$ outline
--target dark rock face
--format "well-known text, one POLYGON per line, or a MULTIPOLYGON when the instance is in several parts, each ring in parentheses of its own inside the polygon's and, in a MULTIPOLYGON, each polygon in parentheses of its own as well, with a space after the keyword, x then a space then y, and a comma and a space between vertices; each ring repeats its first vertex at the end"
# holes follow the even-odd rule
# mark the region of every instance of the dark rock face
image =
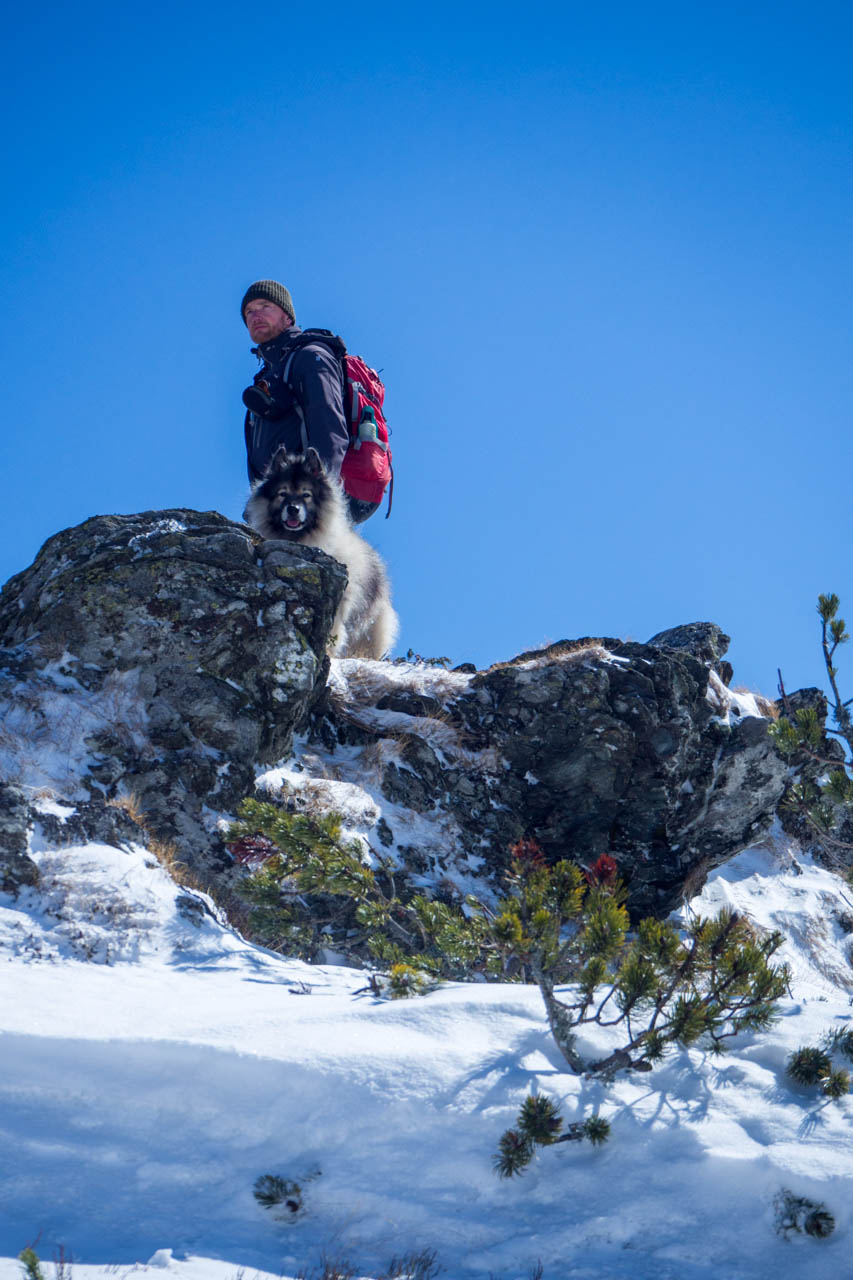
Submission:
POLYGON ((701 622, 676 627, 658 633, 647 642, 650 646, 679 650, 688 653, 716 671, 725 684, 729 683, 732 677, 732 666, 724 658, 730 643, 730 638, 715 623, 701 622))
POLYGON ((215 513, 176 510, 128 516, 99 516, 48 540, 31 568, 7 582, 0 599, 0 692, 6 722, 20 725, 19 737, 53 733, 76 767, 77 780, 94 798, 132 792, 159 838, 176 840, 186 861, 199 866, 216 865, 207 814, 230 811, 253 787, 256 762, 271 763, 289 753, 295 729, 322 688, 328 666, 325 649, 337 604, 345 584, 345 570, 321 552, 284 543, 259 543, 255 534, 215 513))
POLYGON ((412 875, 464 871, 495 877, 506 863, 510 845, 525 835, 537 838, 549 858, 570 857, 587 864, 606 851, 620 863, 635 914, 665 913, 678 901, 684 886, 758 837, 771 822, 789 774, 758 718, 745 716, 725 686, 727 637, 712 623, 697 623, 659 633, 646 645, 610 640, 565 641, 478 673, 443 673, 445 684, 386 677, 377 663, 359 707, 336 705, 325 693, 328 636, 345 582, 345 570, 320 551, 259 540, 251 531, 215 514, 178 510, 95 518, 48 540, 32 567, 9 581, 0 596, 0 881, 9 890, 34 881, 26 834, 35 821, 50 840, 126 842, 140 836, 127 815, 104 802, 133 793, 150 834, 176 844, 179 858, 212 881, 234 876, 215 823, 254 790, 256 766, 277 764, 291 752, 295 732, 311 725, 328 750, 344 743, 376 748, 377 845, 396 853, 412 875), (31 800, 41 787, 77 806, 60 819, 31 800))
POLYGON ((0 783, 0 891, 15 893, 24 886, 36 884, 38 880, 38 870, 28 853, 29 805, 26 793, 16 786, 0 783))
POLYGON ((734 713, 737 704, 711 669, 725 651, 725 636, 713 627, 714 646, 708 644, 710 623, 678 629, 678 644, 668 645, 665 632, 648 645, 613 640, 565 642, 475 675, 467 691, 444 709, 457 732, 458 754, 445 743, 439 755, 417 730, 431 712, 399 694, 378 704, 412 712, 411 730, 383 776, 382 789, 388 801, 424 813, 439 811, 452 815, 467 853, 482 856, 493 869, 505 863, 511 842, 534 835, 551 861, 567 856, 589 865, 603 851, 614 855, 629 886, 629 904, 636 915, 665 913, 678 903, 686 879, 700 882, 706 872, 758 837, 769 826, 786 785, 787 770, 767 735, 767 721, 734 713), (473 749, 479 757, 473 768, 466 757, 473 749), (694 642, 704 661, 693 654, 687 641, 694 642))

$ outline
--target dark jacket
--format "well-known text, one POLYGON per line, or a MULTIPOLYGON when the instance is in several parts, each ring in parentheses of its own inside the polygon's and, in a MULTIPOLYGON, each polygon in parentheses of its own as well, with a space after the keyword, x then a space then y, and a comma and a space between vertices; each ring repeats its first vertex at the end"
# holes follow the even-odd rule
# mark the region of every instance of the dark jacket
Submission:
POLYGON ((254 413, 247 413, 245 429, 249 481, 258 481, 278 447, 283 445, 292 453, 303 453, 302 418, 297 410, 291 386, 304 413, 307 443, 317 451, 331 477, 338 477, 349 440, 343 402, 343 376, 340 363, 327 347, 319 343, 309 343, 295 351, 288 373, 288 385, 281 380, 281 373, 293 346, 293 340, 303 331, 294 325, 274 339, 252 350, 264 362, 260 373, 268 382, 275 405, 275 419, 263 418, 254 413))

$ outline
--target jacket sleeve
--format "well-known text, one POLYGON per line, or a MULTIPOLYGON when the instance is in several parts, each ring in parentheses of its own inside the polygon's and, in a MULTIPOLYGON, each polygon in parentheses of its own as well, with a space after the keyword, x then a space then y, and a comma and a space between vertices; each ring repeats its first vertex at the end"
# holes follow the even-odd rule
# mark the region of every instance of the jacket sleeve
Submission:
POLYGON ((349 443, 349 436, 343 401, 343 379, 340 363, 329 350, 319 345, 308 345, 297 352, 294 358, 290 381, 304 414, 309 446, 316 449, 330 476, 337 478, 349 443))

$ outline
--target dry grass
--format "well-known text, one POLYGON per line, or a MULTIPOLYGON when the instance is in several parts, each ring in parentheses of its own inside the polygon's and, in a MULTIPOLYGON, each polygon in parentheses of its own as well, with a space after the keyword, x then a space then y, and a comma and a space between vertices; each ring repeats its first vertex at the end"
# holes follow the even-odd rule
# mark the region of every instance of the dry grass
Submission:
POLYGON ((471 679, 469 675, 452 672, 438 666, 360 662, 358 667, 352 670, 344 670, 345 658, 338 669, 338 675, 346 690, 344 697, 347 703, 373 703, 385 693, 404 692, 436 698, 453 700, 464 690, 471 679))
POLYGON ((700 893, 704 886, 710 873, 714 868, 709 858, 703 858, 690 869, 684 880, 681 893, 682 899, 685 904, 700 893))
POLYGON ((138 796, 132 792, 114 796, 106 801, 108 806, 122 810, 141 829, 145 830, 144 814, 138 796))
POLYGON ((125 812, 141 831, 146 849, 152 854, 177 885, 189 888, 213 895, 209 886, 204 885, 185 863, 180 858, 177 847, 173 842, 162 839, 152 828, 147 819, 138 796, 131 791, 113 797, 107 800, 107 804, 125 812))
POLYGON ((563 664, 581 662, 591 659, 602 661, 610 657, 610 651, 606 648, 604 640, 600 638, 587 637, 574 641, 562 640, 537 650, 526 651, 511 659, 494 663, 486 671, 490 672, 508 668, 538 669, 556 663, 563 664))
POLYGON ((742 685, 732 687, 732 692, 741 695, 747 695, 753 697, 762 716, 767 719, 778 720, 780 713, 780 709, 775 700, 769 698, 757 691, 742 685))

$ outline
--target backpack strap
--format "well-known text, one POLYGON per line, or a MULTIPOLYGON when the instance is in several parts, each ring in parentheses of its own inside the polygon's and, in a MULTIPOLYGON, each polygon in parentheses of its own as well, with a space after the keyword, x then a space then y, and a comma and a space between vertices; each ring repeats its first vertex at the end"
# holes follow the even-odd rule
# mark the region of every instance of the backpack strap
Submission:
POLYGON ((296 392, 289 380, 290 367, 299 348, 295 347, 288 356, 283 366, 281 376, 292 395, 294 408, 299 418, 302 449, 303 454, 307 452, 309 441, 303 408, 296 392))
POLYGON ((304 412, 297 393, 290 380, 290 373, 293 361, 297 353, 308 345, 323 345, 337 358, 343 382, 345 378, 343 360, 347 353, 347 348, 342 338, 325 329, 313 328, 304 330, 294 340, 282 367, 281 374, 282 379, 292 394, 296 411, 300 419, 300 428, 303 452, 307 451, 309 441, 304 412))

